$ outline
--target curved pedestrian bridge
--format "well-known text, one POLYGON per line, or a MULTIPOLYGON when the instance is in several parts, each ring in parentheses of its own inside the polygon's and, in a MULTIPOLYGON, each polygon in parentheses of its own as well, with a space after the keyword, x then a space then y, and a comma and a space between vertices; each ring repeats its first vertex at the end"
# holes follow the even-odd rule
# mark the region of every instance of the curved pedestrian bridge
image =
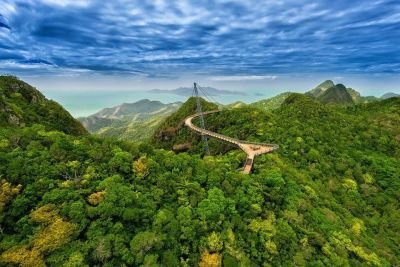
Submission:
POLYGON ((279 146, 275 144, 254 143, 241 140, 210 131, 199 127, 193 124, 192 120, 202 115, 206 115, 214 113, 219 112, 219 110, 214 110, 216 111, 212 111, 194 114, 186 118, 184 122, 187 127, 196 132, 202 135, 205 135, 229 143, 238 147, 242 150, 247 154, 247 158, 243 170, 243 174, 249 174, 251 171, 253 165, 254 157, 258 155, 269 153, 279 148, 279 146))

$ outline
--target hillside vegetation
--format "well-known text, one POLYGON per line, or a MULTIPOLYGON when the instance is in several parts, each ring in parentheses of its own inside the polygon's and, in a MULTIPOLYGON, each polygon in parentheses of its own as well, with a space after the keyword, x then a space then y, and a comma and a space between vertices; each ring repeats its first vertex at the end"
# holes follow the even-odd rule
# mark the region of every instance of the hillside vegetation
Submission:
POLYGON ((54 101, 46 99, 43 94, 28 84, 12 76, 0 76, 0 126, 4 127, 9 125, 13 126, 22 127, 31 125, 35 123, 40 123, 51 129, 62 131, 68 134, 77 135, 87 134, 87 132, 83 126, 76 120, 60 105, 54 101))
MULTIPOLYGON (((244 140, 280 144, 280 150, 276 153, 265 157, 269 160, 256 159, 254 174, 263 176, 271 170, 288 171, 292 173, 284 178, 285 184, 293 177, 293 183, 307 187, 308 193, 315 194, 316 199, 308 204, 310 210, 295 209, 296 218, 302 222, 301 228, 316 231, 321 239, 334 240, 333 234, 345 234, 340 239, 362 244, 378 255, 391 254, 392 263, 398 253, 397 245, 400 239, 398 223, 400 219, 399 206, 396 200, 399 196, 400 179, 400 99, 393 98, 385 101, 348 106, 325 105, 304 94, 291 94, 280 107, 271 113, 265 113, 256 108, 248 107, 224 111, 206 117, 207 129, 244 140), (364 229, 364 233, 359 235, 354 232, 357 227, 364 229), (394 242, 381 236, 393 236, 394 242)), ((211 151, 218 154, 233 149, 221 144, 211 144, 211 151)), ((346 256, 336 262, 332 265, 356 265, 358 260, 343 260, 346 256)), ((238 151, 234 150, 232 155, 236 155, 238 164, 243 158, 238 151)), ((336 250, 330 257, 341 257, 336 250)), ((329 254, 322 244, 321 253, 329 254)), ((300 205, 296 199, 294 206, 300 205)), ((378 265, 386 265, 381 261, 378 265)))
MULTIPOLYGON (((195 99, 190 99, 163 122, 153 140, 154 145, 168 149, 155 148, 149 143, 138 144, 89 136, 73 136, 39 124, 22 127, 8 124, 0 129, 0 226, 0 265, 5 266, 200 266, 399 266, 400 256, 400 98, 395 98, 367 104, 347 105, 326 105, 305 94, 290 94, 280 107, 269 113, 248 105, 206 116, 206 128, 231 136, 247 140, 276 143, 281 146, 277 152, 256 158, 253 174, 245 175, 238 172, 244 157, 241 151, 210 142, 211 156, 201 157, 201 139, 182 126, 183 119, 196 111, 195 99), (175 143, 186 143, 192 144, 189 153, 175 153, 170 150, 175 143)), ((202 101, 205 110, 215 109, 216 105, 202 101)), ((41 122, 48 124, 44 116, 41 122)))
POLYGON ((356 90, 352 88, 348 88, 342 84, 335 84, 330 80, 326 80, 313 89, 307 92, 306 94, 310 95, 316 99, 323 103, 340 104, 364 103, 368 103, 380 100, 376 97, 370 96, 363 96, 356 90))
MULTIPOLYGON (((198 135, 192 133, 188 128, 184 126, 184 119, 188 116, 193 114, 197 112, 196 98, 190 97, 176 112, 167 117, 163 123, 159 127, 155 132, 152 139, 152 143, 156 145, 157 147, 167 149, 171 149, 177 151, 185 151, 190 149, 193 151, 202 152, 202 147, 199 143, 200 139, 198 135)), ((219 105, 212 103, 208 102, 203 99, 201 99, 202 110, 205 111, 217 110, 219 105)))
POLYGON ((335 85, 329 88, 320 95, 320 96, 316 99, 322 103, 326 104, 330 103, 331 104, 353 104, 354 102, 352 97, 344 85, 340 84, 335 85))
POLYGON ((290 94, 293 94, 290 92, 286 92, 279 94, 276 96, 266 99, 255 102, 249 105, 258 108, 264 111, 271 111, 280 107, 281 105, 290 94))
POLYGON ((91 133, 104 137, 114 137, 123 140, 143 141, 151 137, 154 132, 167 116, 176 111, 180 107, 181 103, 179 102, 167 104, 164 104, 158 101, 152 101, 146 99, 133 103, 125 103, 121 105, 110 108, 106 108, 94 114, 87 117, 81 117, 79 119, 86 129, 91 133))
MULTIPOLYGON (((152 137, 165 119, 179 108, 182 103, 178 102, 168 104, 164 104, 158 101, 152 101, 144 99, 134 103, 126 103, 110 108, 106 108, 90 116, 78 118, 79 120, 89 132, 102 137, 111 137, 125 140, 146 141, 152 137)), ((364 97, 357 91, 351 88, 347 88, 343 85, 339 84, 335 85, 332 81, 327 80, 305 94, 312 96, 322 103, 339 104, 349 105, 355 103, 367 103, 380 100, 372 96, 364 97)), ((220 109, 230 109, 248 106, 255 107, 264 111, 271 111, 279 108, 288 96, 292 94, 291 92, 285 92, 275 96, 249 104, 239 101, 224 105, 216 103, 220 109)), ((183 143, 179 144, 175 144, 176 151, 187 150, 191 144, 189 143, 183 143)), ((212 91, 207 93, 213 95, 215 94, 224 93, 224 91, 211 88, 203 88, 212 91)), ((179 88, 172 91, 188 94, 190 88, 179 88)), ((155 90, 158 92, 168 92, 172 90, 155 90)), ((391 97, 390 93, 384 97, 391 97)))
MULTIPOLYGON (((352 88, 347 87, 342 84, 336 84, 330 80, 326 80, 314 88, 306 92, 305 94, 310 96, 322 103, 329 104, 343 104, 347 105, 355 103, 368 103, 378 101, 379 99, 373 96, 363 96, 356 90, 352 88)), ((260 100, 249 105, 255 107, 264 111, 271 111, 279 108, 286 98, 292 94, 292 92, 284 92, 273 97, 266 99, 260 100)), ((392 96, 390 93, 388 96, 392 96)))

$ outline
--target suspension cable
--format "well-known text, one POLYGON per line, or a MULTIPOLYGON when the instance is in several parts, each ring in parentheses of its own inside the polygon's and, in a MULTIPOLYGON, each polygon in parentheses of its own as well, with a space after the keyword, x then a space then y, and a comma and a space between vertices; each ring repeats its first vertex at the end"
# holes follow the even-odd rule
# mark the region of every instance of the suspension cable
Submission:
POLYGON ((206 98, 207 97, 211 103, 212 102, 213 102, 217 104, 219 103, 213 96, 209 94, 205 88, 198 86, 198 88, 202 91, 206 98))

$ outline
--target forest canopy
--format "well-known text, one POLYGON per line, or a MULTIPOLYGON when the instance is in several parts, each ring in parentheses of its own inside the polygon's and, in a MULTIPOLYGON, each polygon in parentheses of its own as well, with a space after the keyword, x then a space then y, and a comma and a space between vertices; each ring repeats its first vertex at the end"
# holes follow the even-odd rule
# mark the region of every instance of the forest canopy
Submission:
MULTIPOLYGON (((206 127, 220 133, 246 140, 280 144, 280 149, 276 152, 256 158, 253 174, 245 175, 239 172, 245 157, 240 151, 210 140, 211 155, 202 155, 200 139, 183 129, 180 121, 193 110, 193 99, 182 106, 182 110, 168 118, 157 133, 164 133, 169 129, 168 135, 156 134, 152 142, 138 143, 73 134, 50 125, 51 121, 37 120, 35 116, 24 116, 25 108, 7 96, 7 107, 15 103, 14 109, 24 118, 26 125, 3 124, 0 131, 0 261, 2 266, 354 266, 399 266, 400 250, 400 100, 393 98, 368 104, 340 105, 326 105, 302 94, 289 95, 280 107, 271 111, 247 106, 223 111, 206 117, 206 127), (172 145, 186 142, 192 145, 186 152, 177 153, 170 150, 172 145)), ((207 104, 209 110, 216 107, 212 104, 207 104)))

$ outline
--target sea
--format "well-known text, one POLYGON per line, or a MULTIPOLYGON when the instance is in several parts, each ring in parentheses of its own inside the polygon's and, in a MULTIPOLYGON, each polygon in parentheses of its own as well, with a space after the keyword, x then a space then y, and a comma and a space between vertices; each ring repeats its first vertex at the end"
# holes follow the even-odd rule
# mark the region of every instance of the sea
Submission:
MULTIPOLYGON (((156 93, 149 91, 117 91, 97 92, 91 91, 57 92, 54 91, 50 92, 45 92, 46 97, 54 100, 61 104, 65 108, 75 117, 83 117, 88 116, 97 112, 104 108, 116 106, 125 103, 133 103, 143 99, 157 100, 163 103, 170 103, 179 101, 183 102, 187 100, 189 96, 183 96, 170 93, 156 93)), ((210 97, 206 100, 222 104, 227 104, 239 101, 250 103, 271 97, 283 91, 280 90, 249 89, 246 89, 246 92, 242 94, 219 95, 210 97)))

